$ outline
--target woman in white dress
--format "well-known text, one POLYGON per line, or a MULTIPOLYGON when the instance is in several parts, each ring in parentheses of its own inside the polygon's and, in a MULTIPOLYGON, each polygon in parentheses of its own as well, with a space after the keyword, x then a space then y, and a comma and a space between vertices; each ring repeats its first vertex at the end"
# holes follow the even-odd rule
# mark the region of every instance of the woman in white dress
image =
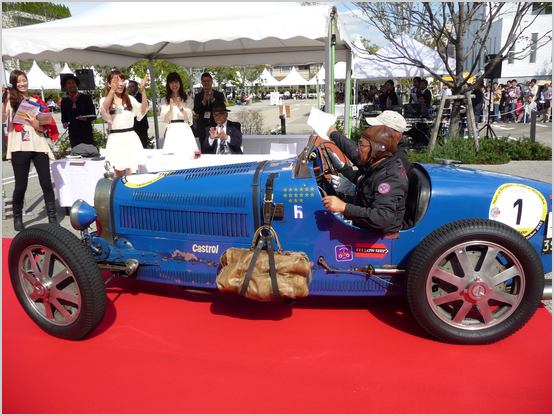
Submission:
POLYGON ((135 116, 139 121, 146 115, 148 108, 148 102, 145 90, 145 86, 148 79, 148 74, 144 77, 141 84, 142 96, 142 103, 138 103, 135 98, 127 94, 124 74, 116 69, 108 73, 106 89, 108 95, 100 100, 100 108, 102 117, 107 121, 110 132, 106 146, 106 160, 111 163, 117 176, 133 173, 138 173, 138 165, 146 164, 146 156, 139 137, 133 130, 135 116))
POLYGON ((186 156, 193 156, 195 151, 198 149, 194 135, 190 126, 193 120, 193 99, 185 93, 180 75, 176 71, 167 75, 166 89, 166 93, 161 102, 161 116, 167 125, 163 150, 164 154, 178 154, 186 156))

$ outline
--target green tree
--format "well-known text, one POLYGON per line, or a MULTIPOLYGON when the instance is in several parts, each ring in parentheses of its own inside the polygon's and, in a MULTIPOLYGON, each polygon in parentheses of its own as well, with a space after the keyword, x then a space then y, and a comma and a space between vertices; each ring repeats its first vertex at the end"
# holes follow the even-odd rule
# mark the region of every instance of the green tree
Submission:
POLYGON ((231 67, 219 66, 214 68, 210 67, 206 67, 203 72, 207 72, 211 74, 213 79, 214 83, 213 87, 220 90, 230 83, 236 82, 237 78, 236 71, 237 73, 237 67, 231 67))
MULTIPOLYGON (((12 11, 17 11, 27 13, 44 17, 48 21, 70 17, 71 15, 69 8, 63 5, 59 5, 48 2, 2 2, 2 13, 8 13, 12 11)), ((21 19, 20 22, 25 22, 25 20, 18 17, 9 17, 16 19, 21 19)), ((25 24, 18 24, 15 26, 22 26, 25 24)))
POLYGON ((370 40, 363 37, 362 36, 361 41, 366 50, 369 54, 374 54, 381 48, 376 44, 372 44, 370 40))
POLYGON ((238 85, 240 90, 244 91, 247 84, 253 85, 255 86, 257 82, 259 87, 260 77, 264 69, 270 67, 261 65, 263 66, 247 66, 239 67, 238 70, 239 77, 238 78, 238 85))
MULTIPOLYGON (((172 72, 177 72, 181 77, 185 91, 191 87, 189 76, 185 69, 177 65, 164 60, 154 60, 153 63, 154 76, 156 84, 156 94, 159 99, 164 96, 166 92, 166 83, 167 75, 172 72)), ((128 80, 134 80, 140 83, 137 79, 143 79, 147 74, 150 75, 149 70, 149 60, 140 60, 128 67, 119 68, 115 68, 107 66, 95 66, 94 69, 103 80, 107 80, 107 76, 112 69, 117 69, 124 73, 128 80)), ((149 80, 146 90, 148 97, 151 97, 150 82, 149 80)), ((104 90, 105 83, 98 87, 104 90)), ((74 70, 71 64, 70 69, 74 70)))

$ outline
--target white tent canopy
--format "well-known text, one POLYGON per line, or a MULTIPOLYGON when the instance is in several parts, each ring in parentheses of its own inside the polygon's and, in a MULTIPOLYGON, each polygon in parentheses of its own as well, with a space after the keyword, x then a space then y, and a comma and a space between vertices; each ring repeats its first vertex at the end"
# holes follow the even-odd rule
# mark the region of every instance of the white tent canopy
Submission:
MULTIPOLYGON (((346 79, 346 62, 337 62, 334 67, 334 79, 342 81, 346 79)), ((308 85, 315 85, 319 83, 320 85, 325 83, 326 75, 325 67, 322 66, 318 72, 311 80, 307 81, 308 85)))
POLYGON ((71 70, 66 62, 62 70, 59 75, 55 78, 55 82, 56 82, 58 86, 57 88, 60 89, 61 87, 61 74, 67 75, 65 74, 71 74, 75 75, 71 70))
MULTIPOLYGON (((438 74, 448 74, 445 65, 438 52, 406 35, 403 35, 381 49, 376 54, 371 55, 362 51, 358 51, 360 59, 355 62, 354 67, 354 79, 368 81, 400 78, 427 77, 432 75, 422 68, 418 68, 414 63, 404 57, 399 50, 397 45, 402 45, 408 51, 410 51, 410 58, 423 63, 429 67, 432 71, 438 74), (392 62, 383 61, 388 60, 392 62)), ((455 68, 455 60, 449 57, 449 64, 451 68, 455 68)))
POLYGON ((265 67, 261 75, 262 82, 265 87, 272 87, 279 86, 281 85, 280 81, 276 80, 269 72, 265 67))
POLYGON ((34 60, 31 69, 27 74, 28 84, 28 89, 61 89, 59 82, 50 78, 43 72, 34 60))
POLYGON ((312 79, 308 81, 308 85, 312 85, 323 84, 325 81, 325 70, 323 66, 322 66, 318 72, 312 79))
POLYGON ((291 71, 285 78, 280 81, 280 85, 284 86, 309 85, 309 81, 303 78, 293 66, 291 70, 291 71))
MULTIPOLYGON (((344 61, 350 57, 352 45, 344 24, 335 6, 326 5, 305 7, 297 3, 281 2, 209 2, 107 2, 84 13, 70 18, 17 28, 2 30, 2 59, 47 60, 117 67, 127 67, 142 59, 149 59, 151 76, 153 71, 153 59, 162 59, 187 68, 199 68, 223 66, 270 65, 293 65, 330 61, 331 21, 335 37, 334 48, 336 61, 344 61), (130 12, 134 15, 132 19, 124 19, 130 12)), ((155 118, 156 137, 158 137, 157 119, 155 118)))
MULTIPOLYGON (((75 17, 2 31, 2 50, 3 60, 11 58, 62 61, 124 67, 132 64, 141 59, 162 59, 187 67, 225 66, 263 64, 302 64, 323 61, 330 16, 334 10, 332 6, 301 6, 296 3, 238 3, 234 2, 212 3, 181 2, 169 3, 137 2, 133 3, 116 2, 103 4, 75 17), (133 10, 133 19, 121 19, 133 10), (206 6, 210 9, 209 19, 202 18, 206 13, 206 6)), ((345 60, 349 51, 350 40, 341 19, 337 14, 336 45, 336 60, 345 60)))
POLYGON ((61 72, 63 74, 71 74, 75 75, 71 70, 68 65, 67 62, 66 62, 61 72))

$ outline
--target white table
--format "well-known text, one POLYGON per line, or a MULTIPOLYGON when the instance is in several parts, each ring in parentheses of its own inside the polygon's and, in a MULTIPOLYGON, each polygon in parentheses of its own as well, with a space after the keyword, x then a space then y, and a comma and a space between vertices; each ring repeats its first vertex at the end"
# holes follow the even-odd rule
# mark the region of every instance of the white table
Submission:
MULTIPOLYGON (((181 155, 164 155, 162 150, 146 150, 147 161, 145 166, 139 166, 139 173, 157 172, 171 170, 178 170, 198 167, 213 166, 268 160, 275 160, 284 159, 296 156, 293 144, 297 139, 288 140, 284 140, 277 144, 272 152, 270 140, 264 140, 263 147, 271 148, 268 152, 263 154, 221 155, 203 155, 198 159, 186 158, 181 155)), ((71 207, 77 199, 83 199, 93 206, 95 189, 98 180, 102 179, 105 171, 105 160, 79 159, 74 160, 62 159, 51 163, 52 174, 58 196, 58 200, 61 207, 71 207)), ((304 146, 300 147, 296 146, 298 154, 304 146)), ((255 141, 246 139, 246 143, 255 141)), ((269 138, 275 136, 263 136, 269 138)))
POLYGON ((93 161, 89 159, 74 160, 62 159, 51 163, 52 174, 58 196, 58 202, 61 207, 70 207, 79 198, 84 200, 92 205, 94 202, 94 195, 96 184, 99 179, 103 178, 104 168, 104 161, 93 161))

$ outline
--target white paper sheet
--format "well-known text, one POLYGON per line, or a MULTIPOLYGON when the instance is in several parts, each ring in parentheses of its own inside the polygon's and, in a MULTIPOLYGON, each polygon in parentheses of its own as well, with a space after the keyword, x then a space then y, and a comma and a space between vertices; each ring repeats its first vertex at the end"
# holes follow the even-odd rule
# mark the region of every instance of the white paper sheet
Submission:
POLYGON ((307 124, 314 129, 319 136, 325 140, 329 140, 327 133, 330 127, 335 124, 337 119, 337 115, 331 114, 326 113, 321 111, 314 107, 312 107, 308 120, 307 124))

